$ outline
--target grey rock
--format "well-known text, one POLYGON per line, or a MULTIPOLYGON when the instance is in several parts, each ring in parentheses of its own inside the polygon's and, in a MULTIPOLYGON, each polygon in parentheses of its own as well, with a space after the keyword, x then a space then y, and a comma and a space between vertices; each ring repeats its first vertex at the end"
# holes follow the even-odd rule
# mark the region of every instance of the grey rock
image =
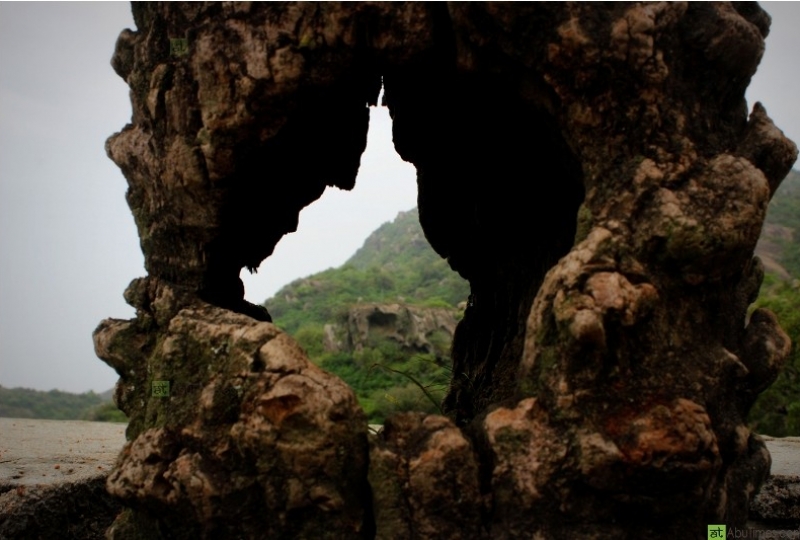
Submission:
POLYGON ((356 305, 350 308, 345 319, 338 324, 326 324, 324 343, 326 350, 356 352, 362 350, 376 340, 388 340, 397 344, 401 349, 410 353, 429 353, 441 357, 446 357, 458 322, 456 310, 443 308, 433 308, 400 304, 389 304, 369 303, 356 305))

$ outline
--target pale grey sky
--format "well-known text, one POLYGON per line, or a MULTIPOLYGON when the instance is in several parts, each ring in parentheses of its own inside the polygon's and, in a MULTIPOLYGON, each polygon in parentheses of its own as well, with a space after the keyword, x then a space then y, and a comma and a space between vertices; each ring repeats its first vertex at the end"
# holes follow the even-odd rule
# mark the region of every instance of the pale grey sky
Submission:
MULTIPOLYGON (((116 166, 104 155, 104 140, 130 121, 128 88, 108 65, 118 33, 133 24, 128 3, 0 3, 0 386, 47 390, 55 388, 74 392, 107 390, 115 384, 117 375, 94 356, 90 334, 103 317, 131 318, 134 312, 121 298, 129 281, 145 273, 133 220, 124 198, 126 183, 116 166)), ((261 302, 291 280, 343 263, 376 227, 417 204, 413 166, 402 162, 391 147, 391 125, 385 109, 372 109, 369 141, 355 189, 346 193, 330 187, 319 201, 302 211, 298 231, 284 238, 256 276, 243 275, 249 301, 261 302)), ((750 104, 760 99, 776 122, 791 138, 800 142, 800 110, 795 103, 797 96, 800 8, 799 3, 767 3, 763 6, 773 15, 772 31, 767 41, 767 53, 748 93, 750 104)))

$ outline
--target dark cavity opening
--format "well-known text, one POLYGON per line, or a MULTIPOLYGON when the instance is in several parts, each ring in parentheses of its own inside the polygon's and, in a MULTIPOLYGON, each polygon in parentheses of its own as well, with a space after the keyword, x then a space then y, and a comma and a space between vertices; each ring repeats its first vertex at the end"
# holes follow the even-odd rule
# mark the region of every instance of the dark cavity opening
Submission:
POLYGON ((393 114, 395 146, 402 157, 417 166, 420 221, 433 248, 470 282, 472 297, 452 344, 453 379, 443 408, 463 425, 491 405, 515 397, 517 368, 521 358, 528 312, 546 272, 571 249, 575 238, 577 211, 584 198, 581 164, 565 142, 556 120, 547 111, 552 97, 537 89, 545 86, 489 75, 465 75, 454 72, 422 69, 386 75, 386 100, 393 114))
MULTIPOLYGON (((452 379, 443 409, 463 425, 492 405, 514 397, 529 310, 545 274, 573 246, 578 209, 584 197, 581 164, 566 143, 556 119, 548 112, 556 109, 543 84, 488 74, 463 74, 454 68, 442 69, 440 59, 434 56, 409 67, 384 69, 385 99, 393 119, 393 140, 398 154, 417 168, 419 221, 432 248, 471 284, 470 304, 455 334, 452 349, 452 379)), ((255 268, 270 254, 281 237, 297 228, 299 211, 321 196, 326 186, 352 188, 366 141, 369 114, 366 104, 376 102, 374 77, 352 76, 330 87, 300 94, 287 107, 286 119, 277 136, 261 141, 255 132, 236 148, 236 173, 225 190, 221 234, 210 244, 208 272, 202 292, 207 301, 266 320, 266 311, 245 301, 239 273, 242 267, 255 268)))

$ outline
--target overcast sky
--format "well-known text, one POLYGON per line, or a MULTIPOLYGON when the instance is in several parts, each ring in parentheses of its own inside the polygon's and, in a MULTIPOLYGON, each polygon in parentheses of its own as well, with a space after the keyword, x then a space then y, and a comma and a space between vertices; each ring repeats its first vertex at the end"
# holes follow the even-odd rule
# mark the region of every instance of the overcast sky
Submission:
MULTIPOLYGON (((90 333, 104 317, 132 318, 134 310, 125 304, 121 295, 131 279, 144 275, 143 262, 132 217, 124 199, 126 183, 118 168, 104 155, 104 140, 129 122, 131 113, 127 87, 108 65, 118 33, 133 24, 128 3, 0 3, 0 386, 73 391, 105 391, 115 384, 117 374, 94 356, 90 333)), ((291 280, 343 263, 376 227, 417 204, 413 166, 401 161, 391 146, 390 123, 386 109, 372 109, 369 138, 355 190, 346 193, 330 187, 320 200, 301 212, 298 232, 285 237, 254 277, 243 273, 248 300, 262 302, 291 280)), ((748 93, 748 102, 763 101, 772 119, 793 139, 800 142, 800 109, 796 105, 800 35, 800 3, 762 3, 774 19, 765 57, 748 93)))

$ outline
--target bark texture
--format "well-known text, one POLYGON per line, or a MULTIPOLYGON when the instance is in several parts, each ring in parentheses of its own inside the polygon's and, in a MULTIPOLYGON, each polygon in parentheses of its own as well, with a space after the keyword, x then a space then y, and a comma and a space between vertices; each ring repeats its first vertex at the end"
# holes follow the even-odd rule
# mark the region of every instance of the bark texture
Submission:
POLYGON ((94 336, 98 355, 120 373, 117 400, 130 417, 129 441, 107 485, 129 508, 109 531, 112 538, 489 538, 705 538, 707 523, 744 527, 749 501, 769 471, 770 454, 744 421, 754 399, 775 379, 790 345, 771 312, 760 310, 746 317, 764 274, 753 252, 770 198, 798 155, 759 103, 748 113, 744 92, 761 58, 770 19, 755 3, 242 3, 134 4, 137 31, 123 30, 111 64, 132 88, 133 120, 107 143, 108 154, 125 173, 149 277, 132 282, 125 298, 138 309, 135 321, 103 321, 94 336), (432 247, 471 283, 472 299, 452 345, 453 377, 443 416, 402 415, 368 444, 364 417, 347 385, 310 364, 292 341, 270 324, 267 311, 244 301, 239 271, 257 267, 284 234, 296 229, 298 213, 331 186, 352 189, 366 139, 369 104, 375 104, 382 81, 394 124, 394 147, 417 168, 420 220, 432 247), (169 398, 152 396, 152 383, 167 380, 174 386, 169 398))

